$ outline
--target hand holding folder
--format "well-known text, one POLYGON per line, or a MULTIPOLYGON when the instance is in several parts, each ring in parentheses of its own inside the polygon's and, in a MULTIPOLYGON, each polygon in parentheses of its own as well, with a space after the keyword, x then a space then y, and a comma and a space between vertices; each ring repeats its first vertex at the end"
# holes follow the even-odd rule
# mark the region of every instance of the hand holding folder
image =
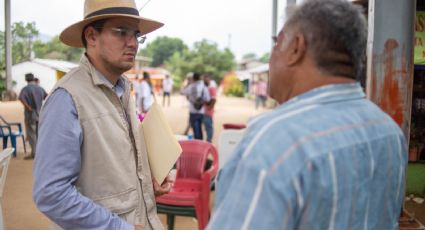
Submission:
POLYGON ((175 137, 165 118, 162 108, 155 101, 146 115, 141 125, 139 126, 140 132, 143 132, 145 140, 152 176, 161 184, 164 180, 182 152, 182 149, 175 137))

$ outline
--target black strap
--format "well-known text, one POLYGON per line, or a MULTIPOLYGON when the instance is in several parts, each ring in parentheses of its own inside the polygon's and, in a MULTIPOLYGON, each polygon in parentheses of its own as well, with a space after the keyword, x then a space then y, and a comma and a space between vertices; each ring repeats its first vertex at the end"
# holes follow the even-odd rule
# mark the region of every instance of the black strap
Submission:
POLYGON ((86 16, 85 18, 87 18, 100 15, 111 14, 126 14, 130 15, 139 16, 139 12, 137 9, 129 7, 112 7, 110 8, 102 9, 91 13, 86 16))

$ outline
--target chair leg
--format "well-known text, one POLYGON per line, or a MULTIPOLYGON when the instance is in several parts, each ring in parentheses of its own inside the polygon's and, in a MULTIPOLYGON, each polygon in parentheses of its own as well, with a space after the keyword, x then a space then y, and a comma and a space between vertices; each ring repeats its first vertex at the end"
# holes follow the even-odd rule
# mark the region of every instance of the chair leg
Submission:
POLYGON ((8 136, 4 137, 3 138, 3 148, 4 150, 7 146, 8 138, 8 136))
POLYGON ((11 140, 12 147, 14 148, 13 157, 16 157, 17 148, 16 147, 16 136, 10 136, 11 140))
POLYGON ((22 137, 22 139, 24 150, 24 156, 26 153, 26 145, 24 135, 20 136, 22 137))
POLYGON ((167 214, 167 220, 168 230, 174 230, 174 227, 175 215, 169 214, 167 214))
POLYGON ((5 228, 6 230, 4 221, 3 217, 2 206, 0 201, 0 226, 1 230, 5 230, 5 228))

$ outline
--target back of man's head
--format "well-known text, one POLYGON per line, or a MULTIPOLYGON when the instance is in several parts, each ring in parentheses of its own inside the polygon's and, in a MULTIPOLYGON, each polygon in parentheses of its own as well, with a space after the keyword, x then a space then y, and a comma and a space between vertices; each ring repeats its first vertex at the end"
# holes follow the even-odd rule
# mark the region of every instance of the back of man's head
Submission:
POLYGON ((324 74, 331 75, 336 75, 359 80, 363 77, 364 71, 364 63, 366 50, 367 34, 367 27, 366 20, 360 8, 347 0, 306 0, 304 3, 294 9, 289 16, 285 24, 290 36, 292 32, 300 32, 304 35, 307 48, 319 70, 324 74))
POLYGON ((31 82, 34 81, 34 75, 32 73, 29 73, 25 74, 25 79, 27 82, 31 82))

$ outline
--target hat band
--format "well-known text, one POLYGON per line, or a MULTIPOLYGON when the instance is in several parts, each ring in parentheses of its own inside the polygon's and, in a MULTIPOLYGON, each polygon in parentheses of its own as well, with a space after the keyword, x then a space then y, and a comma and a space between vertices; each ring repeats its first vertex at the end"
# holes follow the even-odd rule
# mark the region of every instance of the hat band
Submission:
POLYGON ((113 8, 108 8, 96 11, 91 13, 84 18, 86 19, 90 17, 107 14, 127 14, 132 15, 139 16, 139 12, 137 9, 128 7, 111 7, 113 8))

